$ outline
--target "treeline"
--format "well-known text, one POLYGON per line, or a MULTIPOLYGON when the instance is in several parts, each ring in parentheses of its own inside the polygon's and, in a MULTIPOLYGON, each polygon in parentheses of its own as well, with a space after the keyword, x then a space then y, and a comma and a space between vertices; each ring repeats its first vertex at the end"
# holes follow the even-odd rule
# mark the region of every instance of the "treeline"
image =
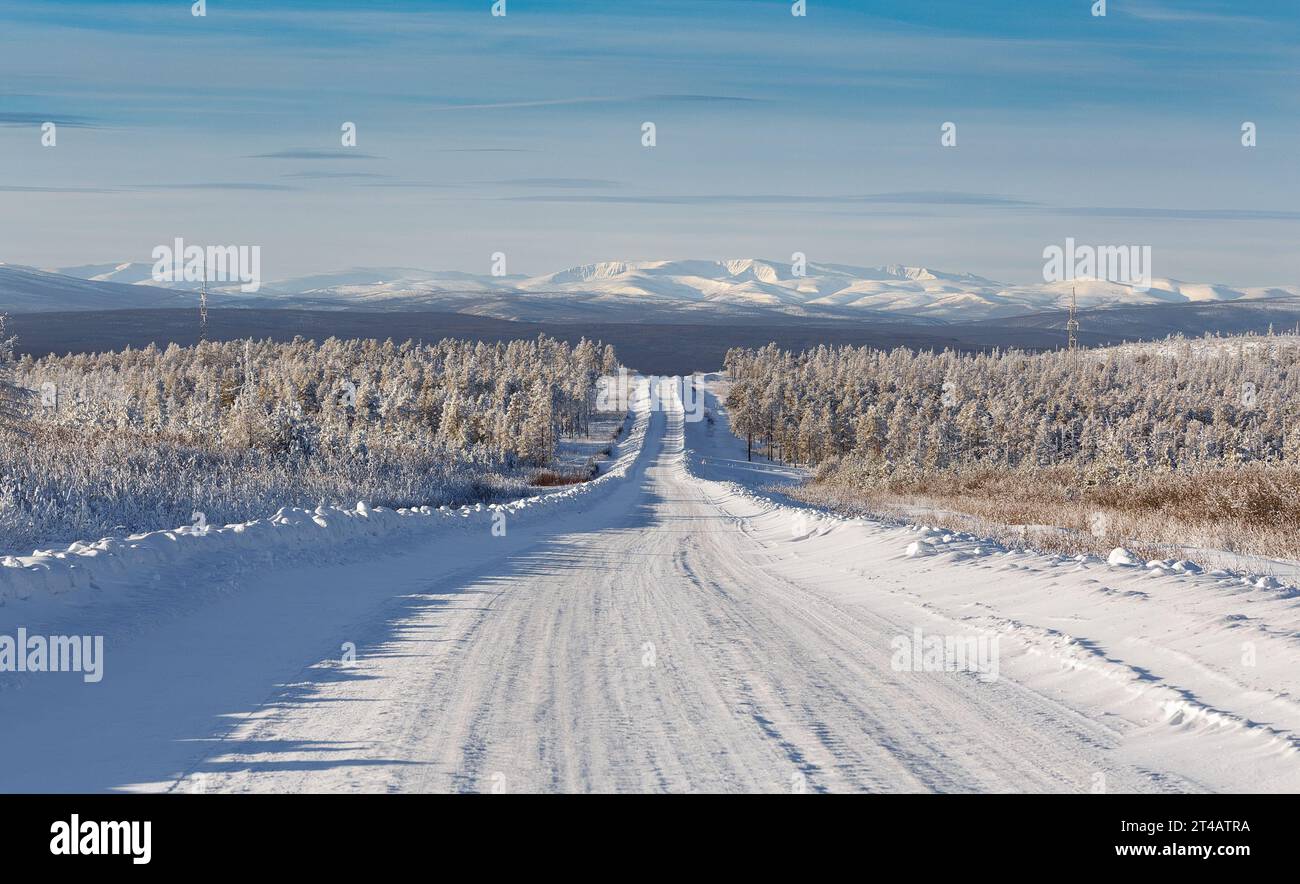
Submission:
POLYGON ((281 506, 314 506, 321 501, 394 507, 498 500, 527 493, 529 474, 552 461, 561 435, 584 433, 595 408, 597 378, 618 366, 613 349, 585 339, 574 346, 541 336, 537 340, 489 344, 449 340, 428 344, 329 339, 323 342, 241 341, 10 361, 0 349, 0 552, 28 551, 32 546, 191 523, 196 511, 214 525, 266 516, 281 506))
POLYGON ((727 400, 733 431, 766 456, 811 465, 849 458, 859 472, 882 477, 901 470, 935 472, 975 465, 1014 469, 1066 465, 1113 478, 1139 470, 1186 471, 1244 463, 1300 463, 1300 348, 1294 338, 1256 338, 1247 343, 1181 340, 1157 346, 1028 354, 1014 351, 967 354, 821 347, 802 353, 784 352, 773 345, 757 350, 731 350, 725 360, 732 383, 727 400))
POLYGON ((305 458, 344 454, 362 458, 375 447, 446 451, 495 466, 544 465, 552 459, 559 434, 581 432, 594 407, 597 377, 618 365, 613 349, 585 340, 574 346, 541 336, 538 340, 490 344, 449 340, 428 344, 329 339, 320 344, 299 339, 289 343, 241 341, 158 348, 21 360, 15 373, 17 383, 38 392, 41 402, 31 418, 37 423, 107 431, 133 431, 199 446, 219 445, 305 458))

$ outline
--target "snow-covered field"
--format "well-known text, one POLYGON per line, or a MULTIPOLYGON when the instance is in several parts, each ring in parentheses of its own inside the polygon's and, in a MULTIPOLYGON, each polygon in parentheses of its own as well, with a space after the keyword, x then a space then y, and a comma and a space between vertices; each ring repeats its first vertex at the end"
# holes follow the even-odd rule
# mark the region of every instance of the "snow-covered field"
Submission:
POLYGON ((971 536, 834 518, 779 503, 754 490, 796 476, 779 466, 748 462, 715 397, 708 402, 717 422, 686 423, 679 402, 652 412, 644 396, 634 404, 635 420, 597 481, 495 509, 471 511, 294 510, 273 519, 196 534, 190 528, 4 563, 0 633, 104 635, 104 679, 90 684, 77 674, 0 674, 0 790, 411 791, 1300 791, 1300 709, 1293 686, 1300 667, 1300 596, 1294 588, 1183 568, 1058 558, 1000 548, 971 536), (980 648, 968 671, 928 671, 927 637, 980 648))

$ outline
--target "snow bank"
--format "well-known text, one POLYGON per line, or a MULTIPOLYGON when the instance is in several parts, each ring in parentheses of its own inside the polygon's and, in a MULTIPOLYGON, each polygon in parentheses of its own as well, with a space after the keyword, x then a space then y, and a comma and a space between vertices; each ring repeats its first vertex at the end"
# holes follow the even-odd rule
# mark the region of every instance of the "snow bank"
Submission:
MULTIPOLYGON (((751 519, 760 513, 797 523, 804 522, 820 526, 819 534, 828 534, 842 528, 855 526, 878 530, 903 529, 914 534, 916 540, 905 547, 904 557, 918 558, 941 553, 954 561, 960 558, 978 559, 995 553, 1007 556, 1038 556, 1042 554, 1030 549, 1008 550, 995 540, 966 532, 941 530, 929 525, 909 524, 901 520, 852 517, 793 501, 779 494, 737 481, 704 478, 695 461, 696 457, 724 459, 728 456, 739 459, 744 457, 744 442, 730 435, 729 414, 716 395, 716 382, 706 387, 711 397, 710 406, 718 417, 718 426, 707 453, 688 448, 683 463, 688 474, 705 486, 713 489, 719 502, 729 498, 753 508, 744 515, 751 519)), ((1235 570, 1207 570, 1187 559, 1145 562, 1127 549, 1116 547, 1105 560, 1108 565, 1118 567, 1147 565, 1146 575, 1194 578, 1201 577, 1200 585, 1221 587, 1238 586, 1268 591, 1278 598, 1300 597, 1300 588, 1270 576, 1235 570)), ((1091 555, 1081 554, 1067 560, 1080 570, 1103 560, 1091 555)), ((1042 556, 1057 562, 1060 557, 1042 556)))
POLYGON ((380 548, 410 545, 455 532, 489 531, 503 519, 508 531, 576 509, 625 478, 639 457, 650 417, 643 398, 637 397, 630 415, 632 427, 615 449, 613 461, 601 475, 588 482, 502 504, 387 509, 359 502, 353 507, 319 506, 314 509, 284 507, 268 518, 216 527, 188 526, 69 544, 65 549, 36 550, 30 555, 0 557, 0 607, 14 600, 105 588, 108 583, 124 578, 161 580, 164 571, 193 580, 198 573, 226 576, 250 569, 303 562, 343 561, 380 548))

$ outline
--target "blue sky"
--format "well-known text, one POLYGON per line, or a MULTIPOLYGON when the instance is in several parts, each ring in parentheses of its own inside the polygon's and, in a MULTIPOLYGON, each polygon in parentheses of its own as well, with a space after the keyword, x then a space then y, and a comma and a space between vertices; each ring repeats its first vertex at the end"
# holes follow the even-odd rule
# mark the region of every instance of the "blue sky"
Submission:
POLYGON ((48 266, 147 258, 153 247, 181 235, 190 242, 260 245, 267 278, 359 265, 399 265, 487 272, 492 252, 505 251, 511 272, 538 273, 598 260, 752 256, 859 264, 908 263, 1026 283, 1041 278, 1042 249, 1069 236, 1083 243, 1152 245, 1156 275, 1248 286, 1300 282, 1300 3, 1109 0, 1104 19, 1091 15, 1092 0, 855 2, 808 0, 806 18, 790 16, 790 3, 759 0, 508 2, 506 17, 491 17, 491 2, 209 2, 205 18, 191 16, 191 2, 0 2, 0 260, 48 266), (59 123, 57 147, 42 147, 40 123, 59 123), (1258 125, 1258 147, 1241 147, 1242 122, 1258 125), (339 146, 345 120, 358 126, 357 148, 339 146), (940 146, 940 126, 957 123, 957 147, 940 146), (656 123, 658 146, 641 147, 642 122, 656 123))

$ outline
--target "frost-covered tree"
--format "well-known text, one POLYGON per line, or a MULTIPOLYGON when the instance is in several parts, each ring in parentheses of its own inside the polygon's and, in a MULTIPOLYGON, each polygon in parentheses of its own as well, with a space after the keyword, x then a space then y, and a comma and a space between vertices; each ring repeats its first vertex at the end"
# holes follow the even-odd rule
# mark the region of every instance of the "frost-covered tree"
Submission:
POLYGON ((0 313, 0 426, 9 431, 22 434, 26 434, 33 409, 33 391, 16 381, 15 356, 16 336, 9 334, 7 325, 8 321, 7 314, 0 313))
POLYGON ((361 340, 204 342, 194 347, 171 346, 13 361, 11 340, 3 351, 0 414, 13 429, 28 425, 33 438, 0 446, 0 478, 9 477, 11 508, 0 503, 0 547, 57 536, 89 536, 116 525, 145 528, 188 523, 192 511, 202 510, 212 522, 264 515, 282 505, 365 499, 384 507, 465 502, 524 490, 529 468, 546 466, 554 459, 560 435, 584 430, 595 407, 596 380, 606 367, 619 365, 613 349, 585 339, 574 345, 541 336, 535 339, 493 343, 446 340, 430 343, 361 340), (44 383, 59 388, 57 407, 31 409, 25 389, 40 389, 44 383))
POLYGON ((912 468, 932 471, 980 465, 1011 469, 1065 465, 1117 476, 1136 470, 1193 470, 1205 466, 1256 463, 1300 463, 1300 339, 1258 337, 1229 342, 1170 340, 1159 346, 1034 354, 1012 351, 976 353, 819 347, 802 353, 781 352, 774 344, 755 350, 729 350, 724 363, 732 383, 727 402, 733 431, 752 447, 793 462, 816 464, 847 457, 885 469, 912 468))

